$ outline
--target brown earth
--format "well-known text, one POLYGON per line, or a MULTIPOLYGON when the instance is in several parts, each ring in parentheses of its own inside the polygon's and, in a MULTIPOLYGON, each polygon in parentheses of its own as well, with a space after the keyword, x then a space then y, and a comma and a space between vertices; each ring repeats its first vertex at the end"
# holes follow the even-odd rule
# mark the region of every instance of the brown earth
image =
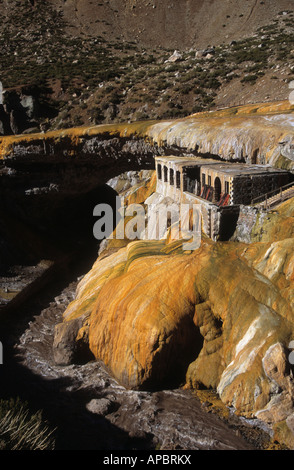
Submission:
POLYGON ((184 1, 179 2, 150 0, 142 1, 63 1, 59 0, 11 2, 1 1, 0 45, 2 49, 1 78, 5 91, 6 112, 0 114, 0 133, 8 134, 75 127, 81 125, 182 117, 198 111, 242 104, 289 99, 289 83, 294 77, 293 4, 288 0, 277 2, 272 0, 258 1, 184 1), (175 62, 169 60, 175 48, 181 57, 175 62), (23 95, 34 98, 29 107, 27 98, 23 101, 23 95))
POLYGON ((249 36, 255 32, 257 28, 265 25, 272 21, 280 11, 293 10, 293 3, 288 0, 267 0, 263 1, 255 0, 244 1, 220 0, 205 1, 201 0, 183 0, 179 1, 165 0, 111 0, 107 1, 87 0, 64 1, 60 0, 49 0, 56 10, 62 11, 65 19, 68 23, 68 31, 74 36, 90 36, 95 37, 101 35, 109 42, 119 38, 120 41, 134 41, 145 47, 152 48, 164 47, 169 49, 174 48, 184 49, 193 47, 204 48, 209 45, 214 46, 249 36))

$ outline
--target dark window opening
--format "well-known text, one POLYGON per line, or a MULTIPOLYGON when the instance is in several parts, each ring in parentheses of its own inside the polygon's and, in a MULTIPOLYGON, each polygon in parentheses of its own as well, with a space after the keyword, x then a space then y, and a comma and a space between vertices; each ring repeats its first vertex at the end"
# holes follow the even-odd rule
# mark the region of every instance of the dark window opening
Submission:
POLYGON ((200 167, 196 166, 194 167, 185 169, 185 174, 183 175, 184 179, 184 191, 190 192, 190 193, 198 195, 200 190, 200 167))
POLYGON ((257 159, 259 151, 258 147, 257 149, 255 149, 252 155, 251 160, 251 164, 257 164, 257 159))
POLYGON ((211 177, 209 174, 208 179, 208 185, 211 186, 211 177))
POLYGON ((180 189, 181 185, 181 175, 180 171, 176 171, 176 188, 179 189, 180 189))
POLYGON ((161 180, 162 178, 162 168, 160 164, 157 165, 157 169, 158 179, 161 180))
POLYGON ((219 178, 217 177, 216 176, 214 183, 214 198, 217 203, 220 199, 221 195, 221 182, 219 178))
POLYGON ((172 169, 170 169, 170 185, 174 185, 174 170, 172 169))
POLYGON ((168 180, 168 170, 166 166, 164 166, 164 182, 167 182, 168 180))
POLYGON ((204 187, 206 183, 206 179, 205 174, 202 174, 202 187, 204 187))
POLYGON ((187 191, 187 186, 188 188, 187 183, 187 177, 185 173, 183 175, 183 191, 187 191))

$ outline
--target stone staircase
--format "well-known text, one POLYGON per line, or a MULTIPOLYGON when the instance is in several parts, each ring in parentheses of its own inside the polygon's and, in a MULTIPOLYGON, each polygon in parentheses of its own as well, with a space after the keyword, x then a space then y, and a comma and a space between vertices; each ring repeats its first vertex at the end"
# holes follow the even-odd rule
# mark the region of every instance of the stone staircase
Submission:
POLYGON ((251 204, 256 207, 260 207, 266 210, 270 210, 278 205, 294 196, 294 182, 286 185, 280 188, 265 194, 254 199, 251 204))

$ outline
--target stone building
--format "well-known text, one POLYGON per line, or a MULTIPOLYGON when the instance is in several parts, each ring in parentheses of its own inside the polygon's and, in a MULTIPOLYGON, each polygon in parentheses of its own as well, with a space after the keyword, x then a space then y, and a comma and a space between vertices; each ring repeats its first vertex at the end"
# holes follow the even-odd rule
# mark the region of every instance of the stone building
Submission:
POLYGON ((250 205, 254 199, 260 196, 283 186, 289 182, 289 173, 284 170, 276 169, 270 166, 262 165, 252 165, 237 163, 217 162, 211 159, 203 159, 196 157, 192 157, 186 158, 169 156, 171 157, 155 157, 159 191, 177 199, 185 192, 191 193, 196 196, 222 206, 239 204, 250 205))
POLYGON ((254 199, 289 183, 290 175, 287 171, 276 169, 267 165, 252 165, 239 163, 221 162, 211 159, 205 159, 198 157, 155 156, 157 176, 157 192, 179 203, 188 201, 201 204, 201 210, 203 222, 203 230, 211 239, 228 239, 232 234, 238 218, 240 205, 251 205, 254 199))

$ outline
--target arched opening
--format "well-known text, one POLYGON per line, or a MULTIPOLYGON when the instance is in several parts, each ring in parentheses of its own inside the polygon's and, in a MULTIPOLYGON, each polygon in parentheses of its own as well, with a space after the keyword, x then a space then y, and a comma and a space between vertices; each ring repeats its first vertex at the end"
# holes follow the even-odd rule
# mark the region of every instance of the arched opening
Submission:
POLYGON ((220 177, 216 177, 214 183, 214 198, 215 202, 218 202, 220 200, 221 194, 221 182, 219 178, 220 177))
POLYGON ((170 185, 174 185, 174 171, 171 167, 170 172, 170 185))
POLYGON ((196 166, 192 166, 194 167, 189 167, 185 168, 184 175, 183 173, 184 190, 193 194, 197 193, 198 189, 200 185, 200 167, 196 166))

